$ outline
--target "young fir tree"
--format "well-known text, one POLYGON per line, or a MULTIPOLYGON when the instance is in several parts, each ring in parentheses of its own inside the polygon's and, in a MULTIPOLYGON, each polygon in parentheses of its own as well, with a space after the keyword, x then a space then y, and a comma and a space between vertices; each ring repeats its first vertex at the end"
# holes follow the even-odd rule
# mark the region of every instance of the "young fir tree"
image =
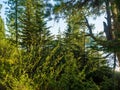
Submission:
POLYGON ((24 7, 25 9, 24 14, 23 12, 20 19, 21 27, 21 33, 20 37, 21 35, 20 41, 21 39, 21 48, 23 51, 23 55, 24 53, 23 58, 24 56, 23 61, 24 67, 26 68, 25 72, 27 72, 32 79, 36 73, 38 68, 40 68, 40 64, 41 65, 43 61, 45 61, 46 56, 50 53, 49 48, 50 50, 49 46, 50 47, 51 36, 47 27, 46 26, 45 18, 44 16, 45 10, 44 6, 45 8, 43 1, 37 0, 27 0, 25 1, 25 5, 24 7))
POLYGON ((22 25, 21 38, 22 45, 21 43, 21 45, 29 51, 30 47, 32 46, 36 46, 40 44, 40 42, 44 42, 45 43, 49 36, 50 35, 48 30, 47 30, 45 21, 44 20, 44 3, 42 1, 36 0, 37 1, 31 0, 27 0, 25 3, 25 11, 22 15, 21 21, 22 25))

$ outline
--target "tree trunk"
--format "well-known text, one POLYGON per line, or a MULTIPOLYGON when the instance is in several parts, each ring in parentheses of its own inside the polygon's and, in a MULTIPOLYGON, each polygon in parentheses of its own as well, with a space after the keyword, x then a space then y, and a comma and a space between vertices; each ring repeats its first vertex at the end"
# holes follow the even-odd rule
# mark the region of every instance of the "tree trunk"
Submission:
MULTIPOLYGON (((106 10, 107 18, 106 16, 107 23, 103 22, 104 26, 104 31, 106 35, 107 40, 112 42, 113 41, 115 40, 120 41, 118 40, 120 37, 120 33, 119 35, 120 31, 120 22, 119 18, 120 20, 119 16, 120 18, 120 13, 119 6, 116 5, 119 5, 115 2, 117 1, 113 1, 107 0, 105 2, 106 6, 106 10)), ((119 63, 119 67, 120 65, 120 51, 116 51, 119 49, 116 50, 115 48, 115 51, 112 53, 116 53, 119 63)), ((120 48, 120 47, 116 46, 113 47, 117 47, 120 48)))

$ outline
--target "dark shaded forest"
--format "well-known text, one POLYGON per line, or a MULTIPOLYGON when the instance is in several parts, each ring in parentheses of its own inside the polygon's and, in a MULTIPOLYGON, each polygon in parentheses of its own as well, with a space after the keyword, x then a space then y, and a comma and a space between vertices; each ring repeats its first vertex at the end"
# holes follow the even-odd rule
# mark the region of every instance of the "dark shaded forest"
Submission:
POLYGON ((4 5, 6 4, 5 14, 7 19, 4 21, 0 15, 0 90, 120 90, 120 72, 115 70, 120 66, 120 4, 120 0, 8 0, 4 1, 4 5), (59 19, 64 19, 67 26, 63 33, 58 33, 57 35, 53 35, 50 31, 50 27, 47 26, 47 23, 52 20, 54 20, 59 23, 59 19), (98 28, 88 20, 91 18, 96 18, 102 16, 100 15, 105 15, 105 21, 103 21, 104 30, 98 33, 94 33, 94 28, 98 28))

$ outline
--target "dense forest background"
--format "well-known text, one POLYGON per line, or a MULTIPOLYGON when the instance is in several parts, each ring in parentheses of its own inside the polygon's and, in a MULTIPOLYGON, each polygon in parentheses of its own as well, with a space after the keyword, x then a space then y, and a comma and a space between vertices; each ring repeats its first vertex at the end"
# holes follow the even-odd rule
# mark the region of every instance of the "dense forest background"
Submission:
POLYGON ((6 4, 6 23, 0 16, 0 90, 120 90, 120 72, 115 71, 117 64, 120 65, 120 0, 51 0, 9 0, 3 3, 6 4), (51 27, 47 27, 47 22, 53 20, 57 21, 58 23, 61 18, 66 21, 67 27, 62 34, 59 32, 55 37, 50 31, 51 27), (93 17, 94 19, 104 14, 106 19, 103 23, 104 30, 99 33, 94 33, 94 25, 90 23, 88 18, 93 17))

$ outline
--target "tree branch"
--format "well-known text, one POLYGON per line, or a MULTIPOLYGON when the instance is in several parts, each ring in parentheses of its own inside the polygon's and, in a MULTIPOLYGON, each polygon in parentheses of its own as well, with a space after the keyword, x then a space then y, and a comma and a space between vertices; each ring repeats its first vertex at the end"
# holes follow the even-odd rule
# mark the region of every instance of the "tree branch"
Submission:
POLYGON ((96 41, 98 41, 96 37, 93 35, 92 29, 89 23, 87 18, 85 16, 85 19, 86 25, 89 31, 91 37, 96 41))

